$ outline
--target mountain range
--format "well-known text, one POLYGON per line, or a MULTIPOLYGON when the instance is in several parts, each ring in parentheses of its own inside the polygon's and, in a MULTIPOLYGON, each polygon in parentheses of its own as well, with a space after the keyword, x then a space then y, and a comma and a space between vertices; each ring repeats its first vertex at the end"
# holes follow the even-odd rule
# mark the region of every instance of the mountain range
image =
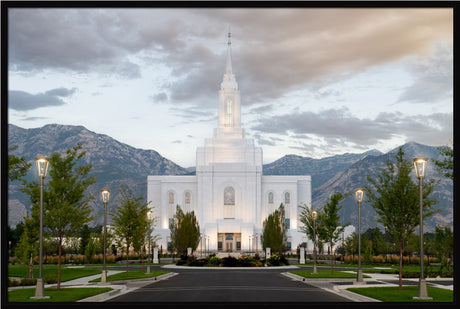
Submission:
MULTIPOLYGON (((86 151, 85 162, 94 165, 90 173, 96 177, 96 182, 88 189, 96 198, 90 203, 96 217, 90 225, 98 225, 103 223, 103 205, 100 199, 100 190, 106 187, 112 189, 110 201, 118 199, 119 188, 122 184, 131 189, 135 196, 141 196, 146 200, 148 175, 184 175, 193 174, 193 168, 184 168, 163 157, 157 151, 138 149, 122 143, 106 135, 94 133, 81 126, 75 126, 51 124, 40 128, 24 129, 9 123, 8 128, 8 147, 18 146, 10 153, 32 162, 37 154, 63 153, 81 142, 82 151, 86 151)), ((312 175, 312 208, 321 209, 331 194, 337 192, 348 193, 367 184, 366 175, 375 178, 381 169, 386 167, 387 159, 394 160, 398 147, 384 154, 376 149, 359 154, 348 153, 319 159, 291 155, 287 155, 269 164, 263 166, 263 175, 312 175)), ((432 195, 438 200, 437 207, 443 211, 425 220, 424 231, 432 231, 436 225, 453 225, 453 181, 438 174, 435 170, 431 159, 437 160, 441 159, 436 147, 410 142, 401 146, 408 160, 417 156, 425 156, 430 158, 426 177, 440 181, 432 195)), ((28 197, 19 190, 21 183, 17 180, 8 185, 8 225, 15 226, 25 216, 30 207, 28 197)), ((357 204, 353 193, 342 202, 341 216, 343 221, 357 226, 357 204)), ((370 205, 363 203, 361 207, 361 219, 362 231, 378 226, 375 213, 370 205)), ((36 180, 35 169, 31 168, 25 178, 27 180, 36 180)))

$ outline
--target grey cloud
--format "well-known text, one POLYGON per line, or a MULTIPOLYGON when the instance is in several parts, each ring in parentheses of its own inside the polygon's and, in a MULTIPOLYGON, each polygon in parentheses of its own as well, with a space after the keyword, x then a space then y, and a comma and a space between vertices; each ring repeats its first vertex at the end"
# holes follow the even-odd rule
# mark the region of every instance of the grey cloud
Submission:
POLYGON ((452 45, 447 46, 438 46, 436 54, 432 57, 414 62, 409 69, 415 79, 414 83, 403 92, 399 97, 398 102, 407 101, 417 103, 432 103, 439 99, 442 99, 452 95, 453 85, 453 54, 452 45))
POLYGON ((162 92, 163 93, 158 93, 154 95, 153 96, 152 98, 155 103, 159 102, 163 102, 167 101, 168 97, 166 93, 162 92))
POLYGON ((59 106, 67 104, 60 97, 67 97, 73 94, 76 90, 76 88, 69 89, 63 88, 56 88, 48 91, 44 93, 32 94, 23 91, 11 90, 9 92, 8 105, 11 109, 20 111, 31 110, 43 107, 50 106, 59 106))
POLYGON ((452 136, 453 132, 453 119, 452 114, 442 114, 407 116, 398 112, 390 113, 381 113, 374 119, 360 119, 350 114, 346 108, 341 109, 331 109, 323 111, 319 113, 307 112, 283 115, 260 119, 256 125, 252 127, 252 130, 270 133, 285 136, 292 132, 298 138, 304 135, 306 139, 309 138, 303 134, 310 134, 321 137, 333 144, 342 143, 351 143, 357 145, 374 145, 379 141, 389 140, 398 136, 405 136, 407 140, 417 140, 424 139, 428 142, 435 142, 442 137, 452 136))
POLYGON ((225 30, 227 22, 232 26, 234 70, 243 95, 243 104, 251 105, 280 97, 289 90, 310 87, 318 87, 326 81, 339 80, 373 66, 401 59, 409 54, 426 52, 433 42, 442 39, 452 40, 453 24, 452 10, 448 9, 316 9, 299 8, 289 9, 164 9, 12 9, 9 18, 9 52, 11 69, 31 72, 35 70, 55 69, 110 73, 127 78, 139 78, 140 67, 128 59, 134 55, 153 57, 170 69, 176 80, 165 90, 172 101, 198 105, 206 109, 212 108, 220 84, 215 82, 223 76, 225 62, 225 30))

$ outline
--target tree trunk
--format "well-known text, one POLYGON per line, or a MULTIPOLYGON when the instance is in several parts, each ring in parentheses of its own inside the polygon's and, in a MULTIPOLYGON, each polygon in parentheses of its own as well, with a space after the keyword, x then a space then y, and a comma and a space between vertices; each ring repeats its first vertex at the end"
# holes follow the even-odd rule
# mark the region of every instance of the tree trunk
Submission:
POLYGON ((60 290, 61 276, 61 264, 62 246, 62 238, 59 238, 59 242, 58 259, 58 275, 57 290, 60 290))
POLYGON ((399 290, 403 289, 402 288, 402 273, 403 255, 403 247, 402 242, 400 242, 400 246, 399 251, 400 251, 399 264, 399 290))
POLYGON ((128 272, 129 256, 129 246, 127 243, 127 251, 126 266, 126 276, 128 276, 128 272))

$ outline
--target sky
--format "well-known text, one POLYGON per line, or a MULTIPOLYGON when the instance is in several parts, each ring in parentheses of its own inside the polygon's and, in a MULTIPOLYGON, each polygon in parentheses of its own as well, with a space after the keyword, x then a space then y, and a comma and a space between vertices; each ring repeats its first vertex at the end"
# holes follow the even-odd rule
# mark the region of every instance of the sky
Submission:
POLYGON ((291 8, 119 8, 8 8, 8 122, 23 128, 37 128, 48 124, 81 125, 96 133, 108 135, 135 148, 156 150, 161 155, 184 167, 195 166, 196 148, 204 145, 204 139, 212 137, 217 124, 218 93, 225 69, 228 31, 232 32, 232 64, 241 95, 242 124, 247 136, 263 149, 264 165, 289 154, 318 158, 347 153, 360 153, 374 149, 386 152, 410 141, 435 146, 451 145, 453 141, 453 8, 291 8))

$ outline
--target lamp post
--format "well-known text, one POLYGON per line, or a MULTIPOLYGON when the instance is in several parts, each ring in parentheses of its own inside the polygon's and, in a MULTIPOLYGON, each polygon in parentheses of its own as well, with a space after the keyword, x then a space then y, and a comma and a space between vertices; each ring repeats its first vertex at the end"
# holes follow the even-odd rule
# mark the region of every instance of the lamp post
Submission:
POLYGON ((258 240, 259 234, 257 233, 255 234, 256 238, 256 249, 255 250, 257 254, 258 252, 258 240))
POLYGON ((363 278, 361 266, 361 226, 360 222, 361 214, 361 204, 363 200, 364 193, 363 189, 356 189, 355 193, 357 202, 358 204, 358 262, 357 279, 357 283, 364 283, 363 278))
POLYGON ((147 213, 148 227, 149 225, 148 232, 148 248, 147 261, 148 259, 147 272, 145 273, 150 274, 150 266, 151 258, 150 260, 151 254, 151 244, 150 229, 150 225, 152 217, 152 212, 150 209, 147 213))
POLYGON ((44 179, 47 173, 49 162, 48 157, 42 156, 37 156, 35 159, 37 174, 40 179, 40 219, 39 242, 39 275, 37 279, 36 286, 35 295, 32 299, 38 299, 49 298, 49 296, 45 296, 44 289, 44 284, 42 275, 43 251, 43 195, 44 179))
POLYGON ((200 244, 201 248, 200 253, 201 251, 201 256, 203 256, 203 239, 204 241, 203 236, 203 235, 204 234, 200 233, 200 244))
POLYGON ((104 233, 103 238, 104 236, 103 242, 104 240, 103 247, 103 268, 101 278, 101 283, 106 283, 107 281, 106 260, 106 241, 107 235, 106 237, 107 231, 106 232, 107 220, 107 204, 109 200, 110 195, 110 191, 107 189, 103 189, 102 188, 101 193, 102 200, 104 204, 104 233))
POLYGON ((424 260, 423 241, 423 189, 422 185, 425 174, 428 161, 428 158, 424 157, 420 157, 413 159, 416 176, 419 180, 419 187, 420 191, 419 202, 419 217, 420 223, 419 221, 420 229, 420 272, 419 285, 418 296, 413 299, 433 299, 430 297, 428 297, 426 283, 424 276, 423 267, 424 260))
POLYGON ((316 225, 317 211, 315 210, 312 211, 312 215, 314 226, 314 250, 313 255, 314 253, 314 259, 313 272, 311 273, 316 274, 317 274, 317 268, 316 261, 317 257, 316 252, 316 225))

